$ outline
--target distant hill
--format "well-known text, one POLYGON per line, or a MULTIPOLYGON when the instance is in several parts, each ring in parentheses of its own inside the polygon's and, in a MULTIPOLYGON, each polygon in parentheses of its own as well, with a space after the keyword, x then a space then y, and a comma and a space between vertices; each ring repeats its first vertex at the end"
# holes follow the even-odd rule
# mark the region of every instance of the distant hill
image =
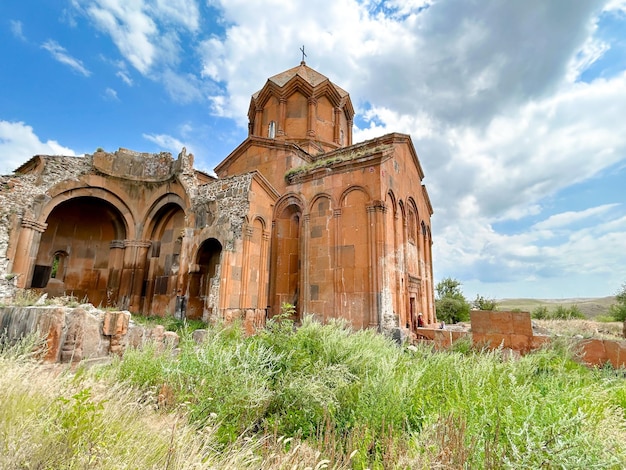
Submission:
POLYGON ((564 307, 568 307, 576 305, 585 316, 589 319, 593 319, 599 316, 608 314, 609 306, 617 302, 614 296, 607 296, 609 297, 593 298, 550 299, 527 299, 523 298, 517 299, 501 299, 497 300, 497 309, 505 311, 510 310, 518 310, 531 312, 538 307, 545 306, 549 309, 553 309, 560 305, 564 307))

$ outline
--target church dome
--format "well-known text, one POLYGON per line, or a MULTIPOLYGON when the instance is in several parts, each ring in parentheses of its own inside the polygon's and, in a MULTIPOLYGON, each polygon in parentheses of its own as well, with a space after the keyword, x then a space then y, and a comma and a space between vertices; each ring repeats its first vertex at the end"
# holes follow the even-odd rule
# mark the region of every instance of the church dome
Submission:
POLYGON ((303 60, 299 65, 269 78, 263 88, 252 95, 248 114, 250 135, 293 142, 316 152, 324 152, 337 148, 352 145, 352 125, 354 110, 348 92, 330 81, 327 77, 308 66, 303 60))

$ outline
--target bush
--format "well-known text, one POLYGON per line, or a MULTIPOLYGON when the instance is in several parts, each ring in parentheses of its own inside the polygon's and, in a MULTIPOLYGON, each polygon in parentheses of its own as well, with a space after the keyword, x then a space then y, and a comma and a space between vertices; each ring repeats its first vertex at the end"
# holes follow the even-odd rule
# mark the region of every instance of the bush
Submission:
POLYGON ((455 323, 463 321, 469 321, 470 315, 470 305, 466 300, 461 290, 461 283, 457 280, 450 278, 445 278, 438 283, 435 289, 437 293, 435 303, 437 319, 448 323, 455 323))
POLYGON ((455 323, 469 321, 470 317, 470 305, 462 299, 447 297, 442 298, 444 299, 437 299, 435 303, 436 309, 437 319, 449 323, 455 323))
POLYGON ((472 303, 473 308, 480 310, 489 311, 493 311, 497 309, 497 303, 495 299, 491 299, 485 298, 477 294, 476 299, 472 303))
POLYGON ((548 319, 550 315, 549 310, 546 306, 539 306, 534 309, 531 313, 531 318, 540 320, 547 319, 548 319))
POLYGON ((622 322, 626 321, 626 283, 621 286, 620 290, 615 294, 617 303, 610 306, 609 313, 613 318, 616 321, 622 322))
POLYGON ((549 310, 547 306, 541 306, 537 307, 531 312, 531 316, 533 319, 544 320, 561 320, 580 319, 584 319, 585 316, 577 305, 573 305, 569 307, 566 307, 562 305, 558 305, 554 310, 549 310))

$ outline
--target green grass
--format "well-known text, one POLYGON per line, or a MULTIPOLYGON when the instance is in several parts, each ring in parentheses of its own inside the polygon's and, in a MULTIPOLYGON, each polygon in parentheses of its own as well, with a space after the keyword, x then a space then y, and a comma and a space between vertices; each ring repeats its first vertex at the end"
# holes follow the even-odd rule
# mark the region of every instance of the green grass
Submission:
POLYGON ((204 344, 196 345, 184 334, 178 354, 153 348, 127 351, 124 359, 97 371, 44 379, 30 362, 19 368, 14 355, 0 364, 0 449, 21 449, 23 467, 38 468, 83 468, 91 462, 112 462, 95 468, 124 468, 122 455, 133 455, 133 468, 327 468, 565 468, 622 468, 626 466, 626 380, 622 371, 586 368, 576 361, 566 340, 554 342, 552 346, 513 361, 500 351, 479 351, 465 341, 446 352, 433 352, 427 345, 409 350, 372 331, 353 332, 342 321, 322 325, 307 317, 296 331, 288 320, 270 321, 266 330, 248 338, 238 325, 210 327, 204 344), (50 464, 41 465, 41 459, 62 456, 50 464), (54 466, 65 460, 74 466, 54 466), (145 445, 150 456, 141 457, 145 445))

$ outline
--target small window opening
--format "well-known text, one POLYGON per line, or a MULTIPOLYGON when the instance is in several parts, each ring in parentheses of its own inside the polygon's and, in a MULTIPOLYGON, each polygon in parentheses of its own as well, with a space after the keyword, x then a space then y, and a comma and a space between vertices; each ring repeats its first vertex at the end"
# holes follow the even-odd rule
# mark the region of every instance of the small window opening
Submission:
POLYGON ((63 279, 64 275, 67 253, 59 251, 61 252, 55 252, 52 262, 51 270, 50 274, 50 278, 57 279, 63 279))
POLYGON ((343 129, 341 130, 340 131, 340 145, 343 146, 344 144, 344 133, 343 129))
POLYGON ((273 139, 274 137, 275 139, 276 129, 276 125, 275 121, 270 121, 268 128, 268 137, 273 139))

